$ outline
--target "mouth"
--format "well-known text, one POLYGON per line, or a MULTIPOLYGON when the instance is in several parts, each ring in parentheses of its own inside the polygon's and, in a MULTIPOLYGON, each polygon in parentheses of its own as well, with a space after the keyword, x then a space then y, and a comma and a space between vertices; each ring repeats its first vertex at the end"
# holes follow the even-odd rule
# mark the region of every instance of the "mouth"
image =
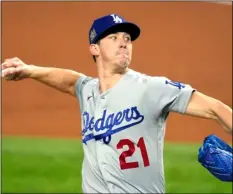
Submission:
POLYGON ((117 51, 117 55, 127 55, 128 57, 128 52, 123 51, 119 51, 118 53, 117 51))

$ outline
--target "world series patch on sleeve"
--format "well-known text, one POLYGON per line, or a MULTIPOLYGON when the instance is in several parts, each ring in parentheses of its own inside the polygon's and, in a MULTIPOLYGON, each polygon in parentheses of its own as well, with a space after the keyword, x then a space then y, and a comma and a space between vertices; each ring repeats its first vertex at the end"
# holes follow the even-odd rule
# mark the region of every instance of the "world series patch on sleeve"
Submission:
POLYGON ((232 182, 232 147, 231 147, 225 142, 214 134, 210 134, 212 135, 207 136, 204 140, 202 147, 199 148, 198 161, 198 162, 204 167, 213 175, 218 179, 225 182, 232 182))

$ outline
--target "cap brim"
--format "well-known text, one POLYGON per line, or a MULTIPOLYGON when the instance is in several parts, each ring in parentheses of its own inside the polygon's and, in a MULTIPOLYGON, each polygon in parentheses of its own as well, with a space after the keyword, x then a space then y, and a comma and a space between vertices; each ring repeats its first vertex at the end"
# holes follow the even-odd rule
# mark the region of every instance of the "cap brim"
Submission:
POLYGON ((133 41, 137 39, 139 37, 140 33, 140 29, 136 24, 128 22, 123 22, 125 23, 120 23, 113 26, 109 28, 101 34, 102 35, 98 38, 99 39, 95 41, 97 41, 103 38, 112 33, 121 32, 125 32, 129 34, 130 34, 131 38, 131 41, 133 41))

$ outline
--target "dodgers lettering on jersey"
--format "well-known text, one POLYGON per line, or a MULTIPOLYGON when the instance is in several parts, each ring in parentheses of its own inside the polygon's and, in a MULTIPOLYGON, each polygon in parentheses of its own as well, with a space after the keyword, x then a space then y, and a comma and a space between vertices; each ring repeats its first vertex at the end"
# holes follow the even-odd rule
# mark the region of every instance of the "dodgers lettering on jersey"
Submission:
MULTIPOLYGON (((177 112, 183 114, 188 106, 188 103, 194 90, 191 86, 183 83, 170 80, 165 77, 153 77, 142 74, 132 70, 129 70, 118 83, 118 84, 108 91, 102 94, 99 93, 99 89, 98 80, 86 77, 80 78, 76 86, 76 93, 80 104, 80 108, 82 119, 82 138, 84 154, 84 158, 82 172, 82 187, 84 193, 165 193, 165 187, 163 157, 163 148, 167 116, 169 112, 177 112)), ((171 127, 171 130, 176 130, 171 127)))
POLYGON ((90 116, 88 112, 84 112, 83 115, 84 128, 82 131, 83 139, 83 143, 85 143, 90 140, 93 139, 97 140, 104 139, 104 143, 108 144, 111 140, 111 135, 112 135, 128 128, 138 124, 142 122, 144 118, 144 116, 140 114, 140 113, 135 105, 135 107, 128 108, 124 110, 117 112, 118 113, 107 114, 107 110, 104 110, 102 117, 95 120, 95 118, 90 116), (97 135, 94 134, 93 131, 98 132, 102 131, 101 132, 101 133, 97 135), (125 125, 121 125, 124 120, 128 123, 125 125), (87 135, 85 134, 89 132, 92 132, 87 135))

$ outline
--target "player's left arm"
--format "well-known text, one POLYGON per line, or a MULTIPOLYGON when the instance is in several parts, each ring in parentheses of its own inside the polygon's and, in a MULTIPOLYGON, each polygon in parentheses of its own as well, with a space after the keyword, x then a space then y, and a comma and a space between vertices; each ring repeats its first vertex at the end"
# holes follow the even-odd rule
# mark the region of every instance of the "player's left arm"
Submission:
POLYGON ((185 114, 197 117, 216 120, 225 130, 226 132, 231 133, 232 133, 232 108, 231 108, 222 102, 216 99, 197 91, 193 92, 193 93, 186 110, 185 114))

